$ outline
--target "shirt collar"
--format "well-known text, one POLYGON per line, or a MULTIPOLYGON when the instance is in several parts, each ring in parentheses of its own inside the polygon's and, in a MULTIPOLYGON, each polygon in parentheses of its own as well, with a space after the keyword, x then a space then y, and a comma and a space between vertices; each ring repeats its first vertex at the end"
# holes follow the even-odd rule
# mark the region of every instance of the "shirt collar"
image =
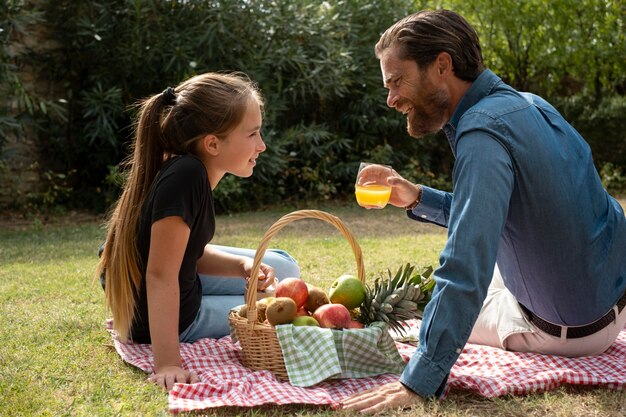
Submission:
POLYGON ((459 121, 465 112, 486 96, 489 95, 495 86, 502 82, 500 78, 490 70, 486 69, 480 74, 460 100, 450 120, 446 124, 443 129, 447 137, 451 147, 454 153, 456 146, 456 129, 459 121))

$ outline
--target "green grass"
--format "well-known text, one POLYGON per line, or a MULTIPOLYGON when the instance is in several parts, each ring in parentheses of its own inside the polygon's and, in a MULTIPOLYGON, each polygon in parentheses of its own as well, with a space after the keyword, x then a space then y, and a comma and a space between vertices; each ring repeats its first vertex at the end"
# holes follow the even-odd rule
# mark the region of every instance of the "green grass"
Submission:
MULTIPOLYGON (((152 416, 167 415, 167 394, 146 381, 146 374, 124 363, 115 352, 105 328, 106 314, 101 287, 92 277, 96 262, 96 251, 105 234, 98 221, 80 216, 71 216, 46 223, 2 222, 0 229, 0 415, 15 416, 152 416)), ((626 411, 626 393, 602 389, 565 387, 552 392, 518 397, 508 397, 489 400, 467 392, 455 391, 443 402, 431 401, 414 409, 392 414, 405 417, 417 415, 439 416, 622 416, 626 411)), ((445 230, 408 221, 400 210, 367 211, 335 206, 322 208, 342 218, 361 246, 368 280, 375 273, 409 262, 422 266, 437 264, 439 253, 445 241, 445 230)), ((325 287, 342 273, 355 273, 355 258, 348 243, 335 228, 318 220, 302 220, 289 225, 272 238, 270 247, 287 249, 300 262, 304 280, 325 287)), ((218 217, 215 243, 255 248, 268 227, 290 209, 218 217)), ((257 416, 345 416, 351 414, 322 407, 289 406, 285 407, 262 407, 254 409, 225 408, 190 414, 214 416, 234 415, 257 416)))

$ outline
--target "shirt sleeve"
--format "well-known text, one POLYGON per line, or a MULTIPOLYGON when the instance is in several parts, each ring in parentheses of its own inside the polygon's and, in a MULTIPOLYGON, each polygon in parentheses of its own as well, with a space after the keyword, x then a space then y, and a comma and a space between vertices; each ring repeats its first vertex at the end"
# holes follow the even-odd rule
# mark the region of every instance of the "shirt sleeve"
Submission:
POLYGON ((207 176, 202 164, 193 159, 187 159, 174 162, 177 164, 160 177, 155 191, 154 202, 152 214, 152 223, 165 217, 174 216, 182 217, 186 224, 191 228, 200 209, 205 193, 203 176, 207 176))
MULTIPOLYGON (((495 138, 484 132, 474 130, 462 136, 457 144, 457 158, 453 172, 454 194, 426 191, 424 212, 428 215, 427 210, 438 207, 436 218, 443 226, 447 217, 446 209, 449 205, 448 238, 441 256, 441 264, 434 274, 435 284, 432 299, 425 309, 420 334, 420 346, 412 357, 400 378, 400 382, 423 397, 439 394, 452 368, 467 341, 480 310, 493 274, 500 239, 506 219, 511 194, 514 183, 513 166, 508 152, 495 138)), ((412 214, 419 216, 421 211, 414 210, 412 214)))
POLYGON ((431 223, 448 228, 448 223, 452 198, 453 198, 453 194, 451 193, 435 189, 422 185, 422 194, 420 202, 413 210, 407 212, 408 217, 414 220, 426 223, 431 223))

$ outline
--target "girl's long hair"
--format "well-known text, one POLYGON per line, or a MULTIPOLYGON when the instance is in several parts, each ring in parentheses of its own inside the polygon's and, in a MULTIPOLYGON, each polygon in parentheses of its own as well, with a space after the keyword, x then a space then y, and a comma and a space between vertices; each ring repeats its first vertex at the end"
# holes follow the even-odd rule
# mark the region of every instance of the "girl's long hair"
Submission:
POLYGON ((123 341, 129 338, 135 312, 137 294, 142 284, 142 274, 137 246, 137 229, 142 206, 156 176, 165 160, 171 156, 197 152, 197 142, 210 133, 222 139, 240 123, 250 101, 254 99, 263 107, 261 94, 256 87, 243 73, 226 74, 206 73, 194 77, 182 83, 177 87, 145 99, 138 104, 139 112, 135 128, 135 138, 130 156, 121 165, 129 171, 121 196, 114 207, 107 223, 107 237, 96 272, 97 277, 105 273, 105 303, 112 313, 114 329, 123 341))

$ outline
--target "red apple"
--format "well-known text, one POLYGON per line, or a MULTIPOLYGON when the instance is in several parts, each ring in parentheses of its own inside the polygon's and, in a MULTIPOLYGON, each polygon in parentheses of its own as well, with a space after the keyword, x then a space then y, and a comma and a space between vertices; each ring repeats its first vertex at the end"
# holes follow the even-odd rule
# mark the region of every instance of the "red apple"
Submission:
POLYGON ((364 328, 364 324, 355 320, 351 320, 347 327, 347 328, 352 329, 360 329, 364 328))
POLYGON ((320 323, 320 327, 326 328, 343 329, 348 327, 352 319, 349 311, 343 304, 326 304, 317 308, 312 316, 320 323))
POLYGON ((310 316, 308 311, 303 307, 302 307, 297 310, 296 317, 303 316, 310 316))
POLYGON ((306 283, 302 279, 298 278, 286 278, 279 282, 276 287, 275 294, 276 297, 288 297, 294 300, 299 310, 304 304, 308 296, 308 289, 306 283))

